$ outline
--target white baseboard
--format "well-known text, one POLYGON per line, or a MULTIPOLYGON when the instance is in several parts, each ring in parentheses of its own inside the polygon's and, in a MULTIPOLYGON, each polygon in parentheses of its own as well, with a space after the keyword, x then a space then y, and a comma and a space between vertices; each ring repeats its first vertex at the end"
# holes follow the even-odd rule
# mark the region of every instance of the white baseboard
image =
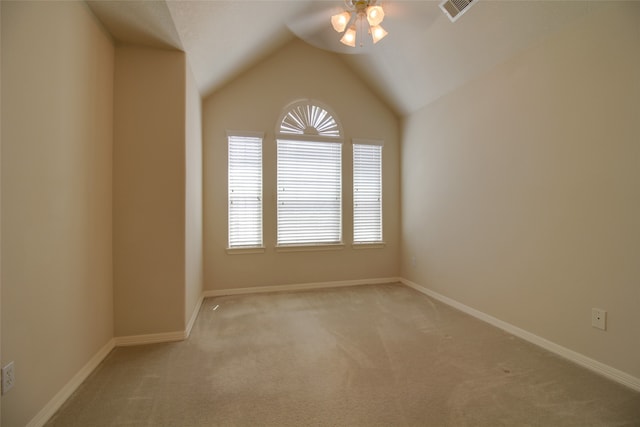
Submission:
POLYGON ((201 295, 193 311, 189 321, 187 325, 185 333, 186 333, 186 338, 188 338, 189 337, 194 324, 197 318, 202 304, 204 299, 204 295, 201 295))
POLYGON ((40 427, 44 425, 80 385, 95 369, 114 348, 118 346, 128 346, 157 343, 180 341, 186 339, 189 335, 197 317, 205 295, 201 295, 197 304, 184 331, 179 331, 167 333, 150 334, 142 335, 117 337, 113 338, 101 349, 91 359, 38 413, 27 425, 27 427, 40 427))
POLYGON ((343 281, 323 282, 296 284, 256 287, 232 289, 212 290, 204 291, 204 297, 229 296, 234 295, 288 291, 294 291, 341 287, 379 284, 396 283, 401 281, 398 277, 391 277, 389 278, 365 279, 343 281))
POLYGON ((150 344, 170 342, 181 341, 187 339, 190 335, 191 331, 196 320, 201 306, 204 299, 204 294, 202 294, 199 299, 192 313, 184 331, 177 331, 165 333, 160 333, 126 336, 114 337, 115 345, 119 347, 122 346, 129 346, 150 344))
POLYGON ((27 425, 27 427, 42 427, 76 390, 83 382, 115 347, 115 340, 112 339, 100 349, 72 378, 37 414, 27 425))
POLYGON ((27 427, 42 427, 81 384, 116 346, 126 346, 179 341, 188 338, 195 322, 202 304, 205 297, 223 296, 284 291, 293 291, 375 284, 382 284, 399 282, 413 289, 516 336, 541 347, 601 375, 640 392, 640 379, 524 330, 415 283, 403 278, 391 277, 384 278, 271 286, 234 289, 204 291, 198 302, 184 331, 119 337, 113 338, 90 359, 81 369, 36 415, 27 425, 27 427))
POLYGON ((617 369, 562 346, 482 312, 406 279, 400 278, 400 282, 424 294, 503 330, 571 361, 594 372, 635 390, 640 392, 640 379, 617 369))
POLYGON ((27 427, 42 427, 55 413, 71 395, 115 347, 181 341, 188 338, 194 325, 205 297, 216 296, 268 292, 304 290, 372 284, 380 284, 401 282, 398 277, 386 278, 300 284, 260 287, 222 290, 208 291, 203 292, 192 314, 185 330, 166 333, 147 334, 130 336, 122 336, 113 338, 101 349, 91 359, 36 415, 27 425, 27 427))
POLYGON ((170 342, 180 341, 185 340, 188 336, 186 329, 185 331, 179 331, 164 333, 160 333, 139 335, 115 337, 115 345, 119 347, 122 346, 128 346, 150 344, 170 342))

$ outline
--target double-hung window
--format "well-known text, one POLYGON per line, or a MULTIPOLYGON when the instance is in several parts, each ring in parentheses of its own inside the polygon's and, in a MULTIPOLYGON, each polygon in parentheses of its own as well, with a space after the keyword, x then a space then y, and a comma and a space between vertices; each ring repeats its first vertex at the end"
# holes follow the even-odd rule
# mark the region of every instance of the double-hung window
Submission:
POLYGON ((342 141, 339 127, 333 115, 323 108, 308 101, 300 101, 289 107, 284 114, 277 133, 277 246, 329 245, 342 243, 342 141))
POLYGON ((379 243, 383 242, 382 227, 382 141, 353 140, 353 240, 355 244, 364 243, 379 243))
POLYGON ((254 248, 263 246, 262 215, 262 147, 263 135, 259 133, 235 132, 228 132, 228 248, 254 248))

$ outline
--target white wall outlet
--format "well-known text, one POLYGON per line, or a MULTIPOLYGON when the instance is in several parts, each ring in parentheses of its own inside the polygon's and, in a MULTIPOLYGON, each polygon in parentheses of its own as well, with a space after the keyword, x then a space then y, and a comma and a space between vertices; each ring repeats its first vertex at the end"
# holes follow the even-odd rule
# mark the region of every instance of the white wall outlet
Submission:
POLYGON ((15 384, 15 379, 14 362, 12 361, 2 368, 1 372, 2 374, 2 394, 4 394, 10 390, 15 384))
POLYGON ((606 311, 602 309, 596 308, 592 308, 592 326, 599 329, 606 330, 606 311))

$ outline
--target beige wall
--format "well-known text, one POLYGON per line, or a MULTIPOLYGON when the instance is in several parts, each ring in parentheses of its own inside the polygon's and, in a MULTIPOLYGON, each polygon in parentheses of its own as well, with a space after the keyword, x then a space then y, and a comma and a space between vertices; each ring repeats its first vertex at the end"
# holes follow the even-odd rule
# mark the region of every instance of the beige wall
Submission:
POLYGON ((631 2, 619 7, 612 6, 583 20, 407 118, 403 125, 402 218, 402 276, 460 302, 613 367, 640 378, 640 282, 640 221, 640 48, 640 4, 631 2), (608 310, 608 330, 604 332, 590 327, 591 307, 608 310), (411 266, 411 257, 416 256, 416 267, 411 266))
POLYGON ((118 46, 115 54, 114 179, 114 273, 115 336, 124 336, 183 331, 185 324, 185 103, 186 65, 184 53, 177 51, 118 46))
POLYGON ((203 228, 202 205, 203 201, 202 180, 202 123, 201 98, 193 75, 187 64, 186 81, 186 124, 185 147, 186 172, 185 181, 185 266, 186 270, 185 285, 185 323, 188 323, 200 299, 203 289, 203 228))
MULTIPOLYGON (((0 365, 4 359, 2 358, 1 343, 2 343, 1 336, 1 320, 2 316, 1 314, 2 300, 1 296, 2 294, 2 278, 1 267, 2 263, 1 248, 0 244, 0 365)), ((1 241, 1 200, 1 193, 1 155, 0 156, 0 243, 1 241)), ((2 38, 2 8, 0 4, 0 50, 1 52, 2 38)), ((0 152, 1 154, 2 139, 2 125, 0 119, 0 152)), ((2 85, 0 84, 0 111, 2 110, 1 103, 2 96, 1 89, 2 85)), ((2 423, 1 400, 0 398, 0 426, 2 423)), ((0 82, 2 79, 1 66, 0 67, 0 82)))
POLYGON ((203 107, 204 145, 204 202, 205 288, 209 290, 398 276, 399 244, 399 131, 397 117, 363 85, 356 75, 349 71, 336 55, 312 48, 300 41, 294 42, 204 100, 203 107), (281 253, 274 250, 276 235, 276 207, 275 203, 276 159, 274 131, 278 117, 287 104, 301 98, 317 99, 332 108, 343 125, 345 140, 343 155, 343 234, 346 247, 341 251, 281 253), (263 147, 264 167, 263 175, 264 201, 264 239, 267 252, 260 254, 227 254, 227 130, 262 131, 266 136, 263 147), (355 250, 351 248, 352 224, 352 159, 351 138, 372 138, 384 140, 383 158, 384 228, 386 247, 382 249, 355 250))
POLYGON ((114 49, 109 37, 103 33, 84 3, 74 2, 1 2, 2 8, 2 294, 2 365, 15 361, 16 385, 2 399, 2 426, 23 426, 113 337, 112 264, 112 110, 114 49))

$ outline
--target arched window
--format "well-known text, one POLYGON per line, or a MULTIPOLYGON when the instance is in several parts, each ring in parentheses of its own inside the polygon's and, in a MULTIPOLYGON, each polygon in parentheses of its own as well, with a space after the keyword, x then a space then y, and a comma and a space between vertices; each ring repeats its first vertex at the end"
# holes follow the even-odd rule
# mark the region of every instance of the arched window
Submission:
POLYGON ((340 138, 341 134, 340 128, 334 116, 325 109, 309 100, 298 101, 288 106, 280 122, 278 133, 282 135, 316 135, 321 137, 340 138))
POLYGON ((281 115, 276 128, 277 143, 277 246, 298 245, 333 245, 342 243, 342 136, 341 127, 335 115, 331 113, 329 108, 316 101, 310 100, 299 100, 287 106, 281 115))

